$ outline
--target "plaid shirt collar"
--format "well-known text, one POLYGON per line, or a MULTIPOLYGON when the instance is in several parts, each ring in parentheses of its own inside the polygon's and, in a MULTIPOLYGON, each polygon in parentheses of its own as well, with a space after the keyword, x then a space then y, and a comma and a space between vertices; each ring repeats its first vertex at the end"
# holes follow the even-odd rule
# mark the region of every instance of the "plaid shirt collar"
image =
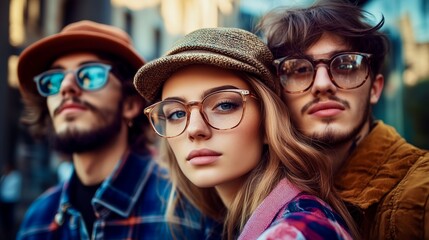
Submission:
MULTIPOLYGON (((146 155, 142 157, 133 153, 127 153, 118 163, 110 176, 104 180, 101 186, 97 191, 92 201, 96 215, 102 217, 107 217, 112 212, 124 217, 128 217, 137 201, 140 194, 147 182, 155 166, 155 164, 150 155, 146 155)), ((77 175, 72 173, 72 177, 65 184, 61 196, 58 212, 64 212, 69 208, 70 204, 69 196, 70 192, 70 183, 76 181, 77 175)))

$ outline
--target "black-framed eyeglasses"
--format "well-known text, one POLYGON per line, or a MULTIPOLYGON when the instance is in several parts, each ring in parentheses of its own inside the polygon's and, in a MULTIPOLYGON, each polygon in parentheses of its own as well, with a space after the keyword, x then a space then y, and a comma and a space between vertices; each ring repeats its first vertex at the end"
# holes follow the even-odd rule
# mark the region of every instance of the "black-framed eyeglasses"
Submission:
POLYGON ((59 93, 61 86, 63 80, 68 73, 73 73, 78 86, 82 89, 90 91, 94 91, 100 89, 106 85, 111 67, 110 65, 99 63, 88 63, 90 64, 85 64, 74 70, 64 70, 56 69, 47 71, 40 74, 33 78, 36 83, 38 91, 41 95, 45 97, 59 93))
POLYGON ((277 70, 277 73, 280 78, 281 83, 285 91, 289 93, 299 93, 307 91, 313 85, 317 69, 319 64, 324 64, 327 68, 330 79, 335 86, 341 89, 353 89, 362 86, 368 78, 370 73, 370 62, 371 54, 356 52, 344 52, 333 55, 330 59, 319 59, 315 60, 310 58, 298 58, 289 56, 274 60, 274 64, 277 70))
POLYGON ((148 118, 153 128, 158 135, 165 138, 170 138, 178 136, 184 132, 188 125, 192 106, 193 107, 198 107, 201 114, 206 124, 215 129, 222 130, 232 129, 238 126, 241 122, 245 111, 247 98, 249 96, 254 97, 249 90, 237 89, 228 89, 214 92, 204 97, 202 101, 192 101, 187 103, 174 99, 169 99, 158 102, 144 109, 144 112, 148 118))

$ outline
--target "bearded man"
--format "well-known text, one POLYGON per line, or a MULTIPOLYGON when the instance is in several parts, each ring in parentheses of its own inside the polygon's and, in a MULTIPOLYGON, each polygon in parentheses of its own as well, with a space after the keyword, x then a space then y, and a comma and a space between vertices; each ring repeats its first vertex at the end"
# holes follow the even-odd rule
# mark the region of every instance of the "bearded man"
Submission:
POLYGON ((178 238, 201 239, 216 238, 217 232, 212 231, 213 224, 188 203, 183 204, 184 209, 177 209, 176 213, 177 219, 171 222, 166 219, 166 203, 170 193, 170 182, 162 177, 166 173, 152 159, 149 136, 146 129, 150 126, 142 111, 146 104, 138 94, 133 85, 134 73, 145 63, 132 46, 130 36, 119 28, 88 21, 81 21, 67 26, 59 33, 40 40, 25 49, 20 56, 18 67, 20 90, 26 105, 24 120, 35 135, 50 134, 56 150, 72 155, 74 171, 69 180, 48 191, 36 200, 28 210, 18 234, 18 239, 168 239, 178 238))

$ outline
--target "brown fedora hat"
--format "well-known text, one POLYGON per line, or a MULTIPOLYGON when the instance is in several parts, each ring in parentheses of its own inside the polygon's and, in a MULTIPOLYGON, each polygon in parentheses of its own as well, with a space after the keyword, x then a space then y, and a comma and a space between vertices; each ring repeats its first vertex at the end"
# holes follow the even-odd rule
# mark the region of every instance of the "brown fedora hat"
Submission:
POLYGON ((111 54, 128 63, 137 71, 145 62, 140 56, 134 48, 130 37, 126 32, 119 28, 86 20, 67 25, 61 32, 42 39, 34 43, 25 49, 20 55, 18 63, 18 75, 21 93, 24 95, 39 96, 35 82, 33 80, 34 77, 42 72, 47 70, 52 62, 63 55, 79 51, 95 52, 99 52, 111 54))
POLYGON ((254 75, 275 92, 279 94, 280 88, 277 80, 275 81, 274 67, 272 66, 273 57, 267 46, 255 35, 247 31, 236 28, 206 28, 197 30, 188 34, 176 42, 170 51, 158 59, 149 62, 139 69, 134 78, 134 84, 137 90, 147 101, 151 102, 160 97, 160 93, 163 83, 175 72, 183 67, 196 64, 200 64, 216 66, 221 68, 246 72, 254 75))

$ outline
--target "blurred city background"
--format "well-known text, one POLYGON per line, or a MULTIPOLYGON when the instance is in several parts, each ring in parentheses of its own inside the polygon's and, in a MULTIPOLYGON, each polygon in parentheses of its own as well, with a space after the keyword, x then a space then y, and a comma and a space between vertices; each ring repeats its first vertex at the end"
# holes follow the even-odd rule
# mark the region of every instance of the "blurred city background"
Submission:
MULTIPOLYGON (((15 190, 17 201, 15 226, 18 226, 29 204, 45 190, 61 181, 63 165, 69 159, 51 150, 47 141, 34 141, 19 121, 23 107, 18 89, 16 67, 18 55, 26 46, 43 37, 59 32, 63 26, 76 21, 86 19, 121 27, 131 35, 138 50, 146 60, 151 60, 163 54, 176 39, 197 28, 221 26, 242 28, 254 32, 256 23, 263 14, 277 6, 310 4, 314 1, 296 0, 89 0, 1 0, 0 6, 0 168, 15 167, 21 177, 21 184, 18 183, 16 189, 6 189, 5 191, 15 190)), ((376 0, 352 1, 373 14, 376 22, 383 14, 386 22, 383 29, 388 35, 393 45, 386 64, 385 73, 386 83, 382 99, 373 112, 376 117, 392 125, 410 142, 422 148, 429 149, 429 66, 429 0, 376 0)), ((4 234, 0 232, 1 240, 4 234)))

